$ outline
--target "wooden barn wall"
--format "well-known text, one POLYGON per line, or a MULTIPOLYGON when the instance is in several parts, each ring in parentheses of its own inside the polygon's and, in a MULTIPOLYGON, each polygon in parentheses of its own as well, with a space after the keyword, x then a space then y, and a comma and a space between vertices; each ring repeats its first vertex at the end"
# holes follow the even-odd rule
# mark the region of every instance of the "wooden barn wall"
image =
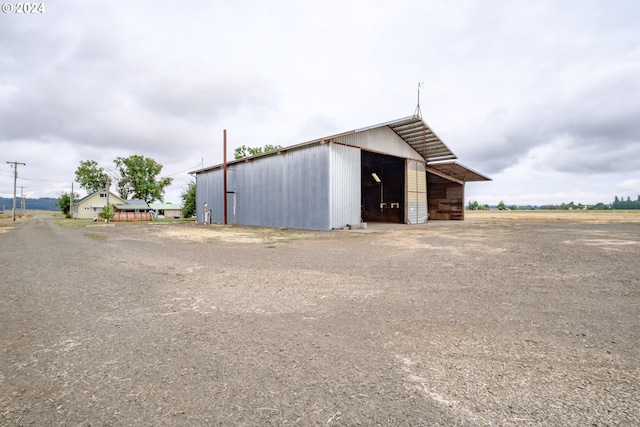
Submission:
POLYGON ((428 174, 428 208, 430 220, 464 220, 464 185, 449 181, 432 174, 428 174))

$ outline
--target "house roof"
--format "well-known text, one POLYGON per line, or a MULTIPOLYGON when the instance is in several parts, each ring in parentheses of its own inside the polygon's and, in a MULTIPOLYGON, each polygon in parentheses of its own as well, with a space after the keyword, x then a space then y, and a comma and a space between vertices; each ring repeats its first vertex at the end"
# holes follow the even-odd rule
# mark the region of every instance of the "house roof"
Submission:
POLYGON ((150 203, 149 206, 151 209, 160 210, 180 210, 182 209, 182 205, 177 203, 164 203, 159 202, 155 203, 150 203))
MULTIPOLYGON (((99 190, 97 191, 89 194, 77 200, 74 200, 74 205, 80 204, 81 203, 89 199, 95 195, 99 193, 101 193, 105 191, 103 190, 99 190)), ((117 195, 110 191, 108 196, 116 198, 118 200, 123 200, 117 195)))
POLYGON ((114 206, 117 211, 136 211, 140 210, 141 211, 145 211, 149 209, 150 208, 146 205, 139 205, 119 204, 114 205, 114 206))
POLYGON ((125 204, 114 204, 115 208, 120 211, 126 211, 145 210, 150 209, 146 201, 138 199, 128 199, 125 204))

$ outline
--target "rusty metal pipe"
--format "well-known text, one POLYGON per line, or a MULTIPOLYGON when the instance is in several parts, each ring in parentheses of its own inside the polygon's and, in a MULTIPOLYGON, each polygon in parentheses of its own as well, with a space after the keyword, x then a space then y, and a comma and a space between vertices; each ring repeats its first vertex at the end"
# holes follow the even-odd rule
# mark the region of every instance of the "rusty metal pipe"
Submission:
POLYGON ((225 128, 223 131, 223 199, 224 197, 223 206, 223 214, 224 220, 223 222, 226 226, 227 222, 227 160, 226 156, 227 150, 227 132, 225 128))

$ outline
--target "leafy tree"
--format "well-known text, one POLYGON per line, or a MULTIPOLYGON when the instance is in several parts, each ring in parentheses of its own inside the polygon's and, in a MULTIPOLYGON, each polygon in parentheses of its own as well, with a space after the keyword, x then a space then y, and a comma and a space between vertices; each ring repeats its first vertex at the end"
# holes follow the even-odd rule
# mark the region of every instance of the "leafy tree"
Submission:
POLYGON ((157 178, 161 171, 163 166, 153 159, 139 155, 133 155, 126 158, 118 157, 114 160, 120 176, 117 183, 117 186, 120 196, 126 199, 132 198, 144 200, 149 203, 159 200, 163 200, 165 188, 171 184, 174 179, 167 177, 157 178))
POLYGON ((81 161, 79 166, 75 172, 76 182, 80 183, 80 187, 87 191, 90 194, 107 188, 109 181, 109 176, 105 173, 104 169, 98 166, 97 162, 90 160, 81 161))
POLYGON ((188 183, 188 187, 182 191, 181 198, 183 203, 182 212, 184 218, 189 218, 196 214, 196 182, 192 181, 188 183))
POLYGON ((283 148, 279 145, 272 145, 268 144, 263 147, 248 147, 244 145, 235 149, 234 152, 235 159, 241 159, 247 157, 269 152, 269 151, 273 151, 283 148))
POLYGON ((467 206, 467 210, 477 210, 479 209, 479 205, 477 201, 472 201, 470 200, 467 206))
POLYGON ((113 210, 110 205, 105 205, 102 210, 102 211, 97 214, 102 218, 103 218, 108 222, 113 218, 115 214, 113 210))
POLYGON ((503 201, 500 201, 498 205, 497 206, 498 209, 501 210, 505 210, 506 208, 506 207, 503 201))
MULTIPOLYGON (((55 202, 55 205, 58 206, 65 216, 70 217, 71 201, 71 193, 64 192, 55 202)), ((81 197, 77 193, 73 193, 73 199, 77 200, 81 197)))

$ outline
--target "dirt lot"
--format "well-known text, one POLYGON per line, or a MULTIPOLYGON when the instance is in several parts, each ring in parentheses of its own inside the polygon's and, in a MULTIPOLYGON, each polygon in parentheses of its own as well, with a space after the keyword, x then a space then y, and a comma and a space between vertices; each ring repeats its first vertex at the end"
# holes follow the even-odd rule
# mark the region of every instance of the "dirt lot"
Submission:
POLYGON ((0 232, 0 425, 332 425, 529 426, 640 425, 640 221, 525 220, 470 216, 463 222, 437 222, 416 226, 369 225, 367 230, 318 232, 180 224, 87 224, 83 227, 62 227, 49 218, 34 218, 0 232))

